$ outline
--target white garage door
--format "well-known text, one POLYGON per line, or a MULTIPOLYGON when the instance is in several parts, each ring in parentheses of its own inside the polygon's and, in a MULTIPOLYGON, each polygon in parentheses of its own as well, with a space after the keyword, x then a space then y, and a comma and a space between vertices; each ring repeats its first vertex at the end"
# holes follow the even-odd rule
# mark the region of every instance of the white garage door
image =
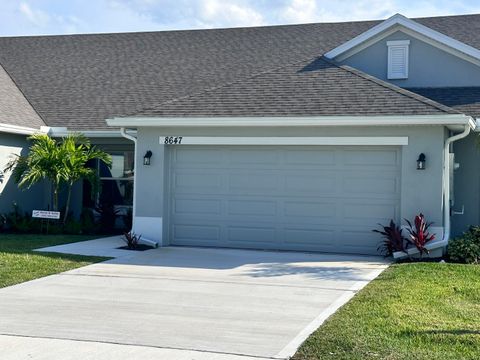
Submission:
POLYGON ((185 146, 169 146, 169 216, 167 220, 170 243, 176 245, 230 247, 241 248, 299 250, 367 254, 377 254, 378 236, 370 231, 380 223, 385 224, 391 219, 399 220, 401 148, 392 146, 381 147, 347 146, 185 146))

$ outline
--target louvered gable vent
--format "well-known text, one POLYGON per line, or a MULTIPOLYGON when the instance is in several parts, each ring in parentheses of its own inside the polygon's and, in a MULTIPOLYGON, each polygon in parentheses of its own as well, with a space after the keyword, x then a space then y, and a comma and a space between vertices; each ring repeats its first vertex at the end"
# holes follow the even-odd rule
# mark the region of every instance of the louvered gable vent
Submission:
POLYGON ((408 79, 408 66, 409 40, 402 40, 400 41, 387 41, 388 51, 388 79, 408 79))

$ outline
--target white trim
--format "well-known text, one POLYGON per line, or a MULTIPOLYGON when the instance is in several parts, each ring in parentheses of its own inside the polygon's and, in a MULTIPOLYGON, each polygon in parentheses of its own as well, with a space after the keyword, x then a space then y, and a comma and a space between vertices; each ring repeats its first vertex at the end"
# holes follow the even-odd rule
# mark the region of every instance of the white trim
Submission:
POLYGON ((477 60, 480 60, 480 50, 452 38, 408 18, 400 14, 396 14, 379 24, 339 46, 331 50, 325 54, 326 57, 331 59, 335 58, 344 53, 378 35, 394 26, 399 25, 422 35, 448 47, 452 48, 477 60))
POLYGON ((13 134, 26 135, 31 135, 37 133, 42 133, 41 129, 32 128, 20 126, 5 124, 4 123, 0 123, 0 132, 13 134))
POLYGON ((400 41, 387 41, 387 45, 388 49, 387 54, 387 79, 407 79, 409 70, 409 48, 410 40, 402 40, 400 41), (394 71, 392 58, 394 50, 399 50, 403 51, 402 62, 401 66, 403 67, 402 71, 394 71))
POLYGON ((122 127, 231 127, 292 127, 315 126, 377 126, 381 125, 388 126, 417 125, 462 125, 469 124, 475 128, 475 123, 472 118, 463 114, 446 114, 444 115, 424 115, 402 116, 373 116, 369 117, 361 116, 327 116, 305 117, 182 117, 131 117, 107 119, 106 121, 109 126, 122 127))
MULTIPOLYGON (((174 144, 166 146, 198 145, 408 145, 408 137, 207 137, 187 136, 182 138, 181 144, 174 144)), ((160 136, 159 140, 162 145, 164 144, 164 136, 160 136)))
POLYGON ((64 137, 74 133, 80 133, 90 138, 122 138, 120 130, 89 130, 85 131, 77 130, 69 130, 65 127, 53 127, 41 126, 42 131, 48 134, 52 137, 64 137))

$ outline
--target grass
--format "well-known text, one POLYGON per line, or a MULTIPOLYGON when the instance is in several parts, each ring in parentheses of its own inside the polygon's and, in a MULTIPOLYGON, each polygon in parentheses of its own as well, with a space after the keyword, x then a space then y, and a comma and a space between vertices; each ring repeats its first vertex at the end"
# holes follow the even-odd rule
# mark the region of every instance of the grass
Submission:
POLYGON ((445 360, 480 359, 480 265, 471 265, 428 263, 406 263, 393 265, 360 292, 305 341, 293 358, 294 360, 315 359, 391 359, 440 359, 445 360))
POLYGON ((32 252, 33 249, 75 242, 87 240, 95 238, 91 236, 75 235, 36 235, 0 234, 0 288, 12 285, 87 265, 108 259, 107 258, 62 254, 32 252))

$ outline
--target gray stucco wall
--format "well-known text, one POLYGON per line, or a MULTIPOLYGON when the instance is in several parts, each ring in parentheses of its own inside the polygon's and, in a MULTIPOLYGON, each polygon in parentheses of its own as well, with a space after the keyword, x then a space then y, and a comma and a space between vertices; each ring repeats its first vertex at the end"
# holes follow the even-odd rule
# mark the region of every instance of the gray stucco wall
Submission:
POLYGON ((137 193, 136 197, 138 206, 136 216, 155 217, 162 217, 164 212, 164 189, 165 183, 164 179, 165 157, 165 147, 159 144, 159 131, 146 128, 138 129, 138 141, 136 157, 136 183, 135 185, 137 193), (143 166, 143 158, 147 150, 151 150, 153 153, 150 166, 143 166))
POLYGON ((361 70, 380 79, 388 81, 400 87, 433 87, 456 86, 479 86, 480 82, 480 67, 399 31, 396 32, 365 49, 344 60, 343 63, 361 70), (409 55, 409 78, 400 80, 387 80, 387 42, 392 40, 410 40, 409 55))
POLYGON ((445 135, 445 128, 440 126, 428 127, 378 127, 326 128, 297 128, 293 129, 283 128, 232 129, 212 128, 205 129, 197 128, 184 128, 180 129, 170 128, 142 128, 138 129, 137 174, 137 211, 136 216, 147 217, 163 217, 165 222, 167 216, 165 184, 168 153, 168 146, 161 145, 159 137, 168 135, 173 136, 407 136, 410 144, 402 148, 401 210, 401 218, 411 219, 420 212, 424 213, 429 221, 435 222, 435 226, 442 226, 442 154, 445 135), (416 162, 418 155, 423 152, 427 158, 427 168, 423 171, 416 170, 416 162), (151 166, 143 166, 143 156, 148 149, 153 152, 151 166))
POLYGON ((460 168, 455 171, 455 180, 454 184, 455 200, 453 208, 458 211, 464 206, 464 215, 452 215, 452 235, 459 235, 471 225, 480 225, 480 149, 477 145, 478 137, 478 133, 474 133, 465 138, 454 143, 455 161, 460 164, 460 168))
MULTIPOLYGON (((20 206, 23 211, 30 211, 33 209, 44 209, 48 201, 48 195, 45 193, 48 188, 47 184, 42 183, 35 186, 28 190, 19 190, 10 173, 10 172, 4 174, 0 182, 0 213, 6 213, 12 211, 12 203, 15 202, 20 206)), ((26 136, 3 133, 0 133, 0 170, 2 171, 10 159, 13 153, 25 155, 29 145, 26 139, 26 136)))

